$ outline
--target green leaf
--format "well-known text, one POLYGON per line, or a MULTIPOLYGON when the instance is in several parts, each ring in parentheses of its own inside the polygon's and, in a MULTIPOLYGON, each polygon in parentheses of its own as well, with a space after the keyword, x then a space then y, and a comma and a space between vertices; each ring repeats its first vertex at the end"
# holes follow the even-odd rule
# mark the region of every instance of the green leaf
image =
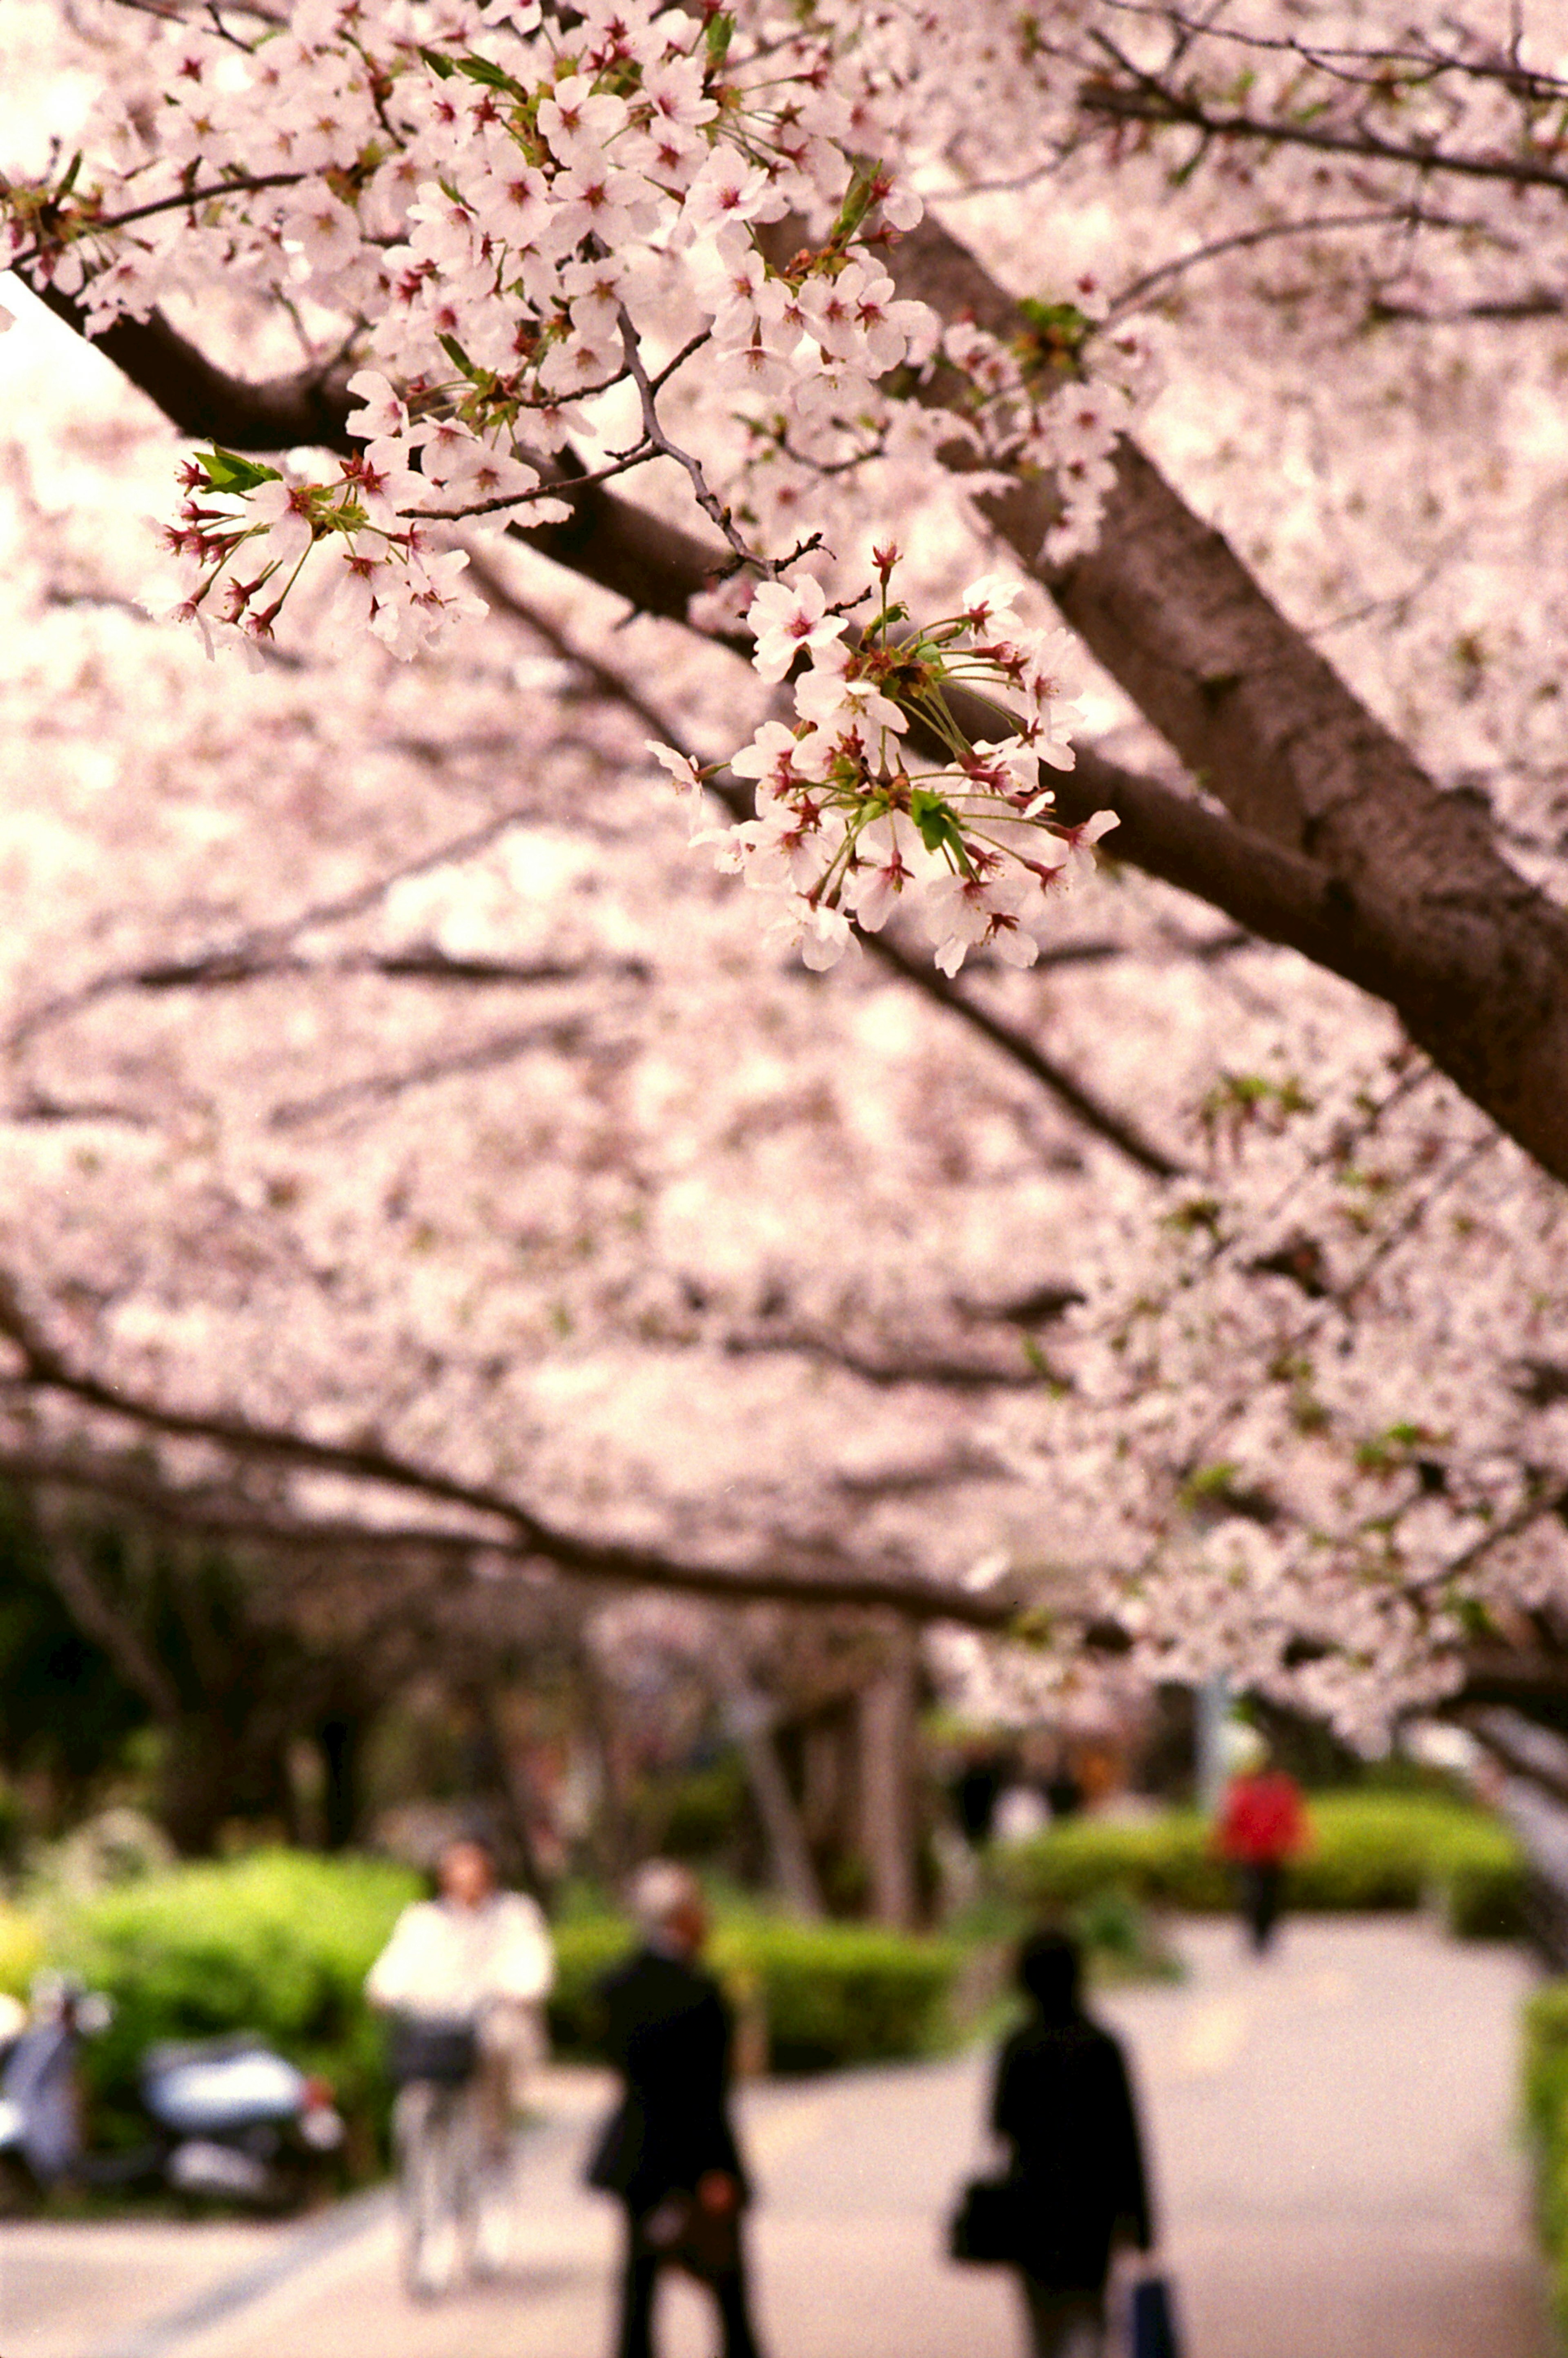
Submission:
POLYGON ((472 382, 477 382, 479 373, 474 364, 453 336, 442 332, 438 340, 449 357, 462 374, 472 382))
POLYGON ((735 17, 727 14, 719 14, 708 23, 706 35, 707 56, 710 67, 719 67, 725 61, 736 27, 735 17))
POLYGON ((1076 352, 1087 340, 1092 323, 1078 307, 1069 302, 1046 303, 1034 298, 1022 298, 1018 308, 1035 336, 1043 344, 1068 352, 1076 352))
POLYGON ((927 850, 935 853, 946 850, 964 858, 963 837, 951 808, 941 795, 928 789, 916 788, 911 795, 911 817, 927 850))
POLYGON ((458 70, 475 82, 490 88, 503 90, 520 98, 524 95, 522 86, 504 69, 481 57, 466 54, 454 61, 458 70))
POLYGON ((453 59, 427 48, 421 48, 418 52, 422 60, 438 78, 445 81, 450 79, 457 70, 453 59))
POLYGON ((877 167, 873 165, 868 169, 857 168, 838 215, 834 223, 828 242, 832 246, 842 246, 858 231, 871 208, 872 188, 875 184, 877 167))
POLYGON ((254 462, 220 448, 198 451, 197 458, 205 470, 210 488, 217 492, 239 494, 254 489, 265 481, 281 480, 280 470, 254 462))
POLYGON ((1221 1461, 1196 1468, 1188 1476, 1183 1487, 1183 1497, 1189 1501, 1202 1499, 1226 1499, 1234 1489, 1239 1471, 1238 1466, 1231 1462, 1221 1461))

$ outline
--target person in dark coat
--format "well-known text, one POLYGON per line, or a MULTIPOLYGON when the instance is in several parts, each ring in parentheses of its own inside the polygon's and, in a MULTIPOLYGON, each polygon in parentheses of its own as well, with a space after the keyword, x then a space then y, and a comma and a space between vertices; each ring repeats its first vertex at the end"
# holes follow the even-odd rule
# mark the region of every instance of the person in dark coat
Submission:
POLYGON ((659 2271, 673 2262, 711 2286, 722 2323, 724 2358, 760 2358, 749 2312, 741 2218, 751 2193, 728 2108, 732 2020, 719 1984, 696 1963, 708 1930, 699 1887, 685 1869, 656 1861, 641 1870, 633 1898, 644 1936, 642 1948, 601 1984, 608 2054, 622 2076, 623 2093, 589 2166, 589 2184, 619 2197, 626 2211, 626 2242, 618 2358, 652 2358, 652 2315, 659 2271))
POLYGON ((1144 2251, 1151 2249, 1153 2229, 1139 2128, 1127 2067, 1119 2043, 1085 2014, 1080 2002, 1080 1959, 1069 1937, 1049 1931, 1033 1936, 1020 1951, 1017 1979, 1032 2007, 1028 2020, 1002 2044, 991 2111, 991 2127, 1011 2145, 1020 2231, 1020 2271, 1034 2358, 1098 2358, 1104 2347, 1106 2288, 1114 2244, 1124 2235, 1144 2251))

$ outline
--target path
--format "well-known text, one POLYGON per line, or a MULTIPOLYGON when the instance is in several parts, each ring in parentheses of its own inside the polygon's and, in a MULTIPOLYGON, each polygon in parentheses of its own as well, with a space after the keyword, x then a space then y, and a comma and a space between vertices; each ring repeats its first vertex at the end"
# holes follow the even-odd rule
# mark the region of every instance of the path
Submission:
MULTIPOLYGON (((1512 1952, 1450 1945, 1422 1923, 1309 1920, 1290 1926, 1281 1953, 1261 1967, 1239 1956, 1229 1926, 1194 1925, 1183 1936, 1192 1970, 1182 1986, 1128 1990, 1105 2006, 1133 2049, 1192 2358, 1548 2358, 1512 2121, 1517 2009, 1529 1970, 1512 1952)), ((0 2350, 5 2358, 595 2358, 607 2348, 614 2213, 578 2188, 581 2151, 604 2096, 595 2074, 553 2073, 550 2125, 529 2142, 524 2241, 514 2278, 427 2308, 410 2307, 395 2288, 390 2215, 380 2195, 301 2228, 56 2225, 0 2230, 0 2350)), ((755 2235, 762 2319, 778 2358, 1018 2358, 1011 2287, 991 2271, 953 2269, 940 2257, 940 2227, 957 2177, 979 2159, 983 2065, 966 2060, 747 2092, 748 2138, 765 2198, 755 2235)), ((665 2358, 710 2358, 702 2306, 689 2287, 667 2292, 665 2358)))

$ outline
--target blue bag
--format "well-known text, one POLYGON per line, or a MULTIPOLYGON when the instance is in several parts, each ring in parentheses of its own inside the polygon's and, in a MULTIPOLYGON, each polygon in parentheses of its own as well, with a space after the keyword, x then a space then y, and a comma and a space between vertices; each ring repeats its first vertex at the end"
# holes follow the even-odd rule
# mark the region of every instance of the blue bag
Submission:
POLYGON ((1132 2358, 1181 2358, 1172 2293, 1166 2277, 1152 2274, 1139 2280, 1132 2288, 1130 2351, 1132 2358))

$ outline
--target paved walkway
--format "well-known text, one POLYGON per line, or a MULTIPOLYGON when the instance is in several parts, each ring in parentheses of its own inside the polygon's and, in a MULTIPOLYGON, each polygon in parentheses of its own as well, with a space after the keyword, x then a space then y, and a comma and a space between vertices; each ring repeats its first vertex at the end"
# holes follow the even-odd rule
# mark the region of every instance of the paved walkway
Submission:
MULTIPOLYGON (((1529 1970, 1511 1952, 1451 1945, 1422 1924, 1317 1920, 1292 1924, 1280 1954, 1261 1967, 1240 1956, 1229 1926, 1194 1925, 1183 1936, 1192 1968, 1184 1985, 1126 1992, 1105 2006, 1132 2046, 1191 2358, 1549 2358, 1512 2120, 1517 2010, 1529 1970)), ((299 2227, 49 2224, 0 2230, 0 2351, 5 2358, 595 2358, 608 2348, 615 2217, 578 2185, 582 2150, 605 2096, 597 2074, 552 2073, 548 2125, 529 2140, 518 2266, 508 2281, 416 2308, 396 2288, 390 2210, 378 2194, 299 2227)), ((1018 2358, 1011 2286, 994 2272, 954 2269, 941 2258, 941 2226, 957 2178, 987 2157, 979 2134, 984 2064, 972 2059, 747 2092, 747 2135, 764 2197, 754 2233, 761 2315, 776 2358, 1018 2358)), ((711 2358, 704 2309, 693 2288, 672 2284, 665 2296, 665 2358, 711 2358)))

